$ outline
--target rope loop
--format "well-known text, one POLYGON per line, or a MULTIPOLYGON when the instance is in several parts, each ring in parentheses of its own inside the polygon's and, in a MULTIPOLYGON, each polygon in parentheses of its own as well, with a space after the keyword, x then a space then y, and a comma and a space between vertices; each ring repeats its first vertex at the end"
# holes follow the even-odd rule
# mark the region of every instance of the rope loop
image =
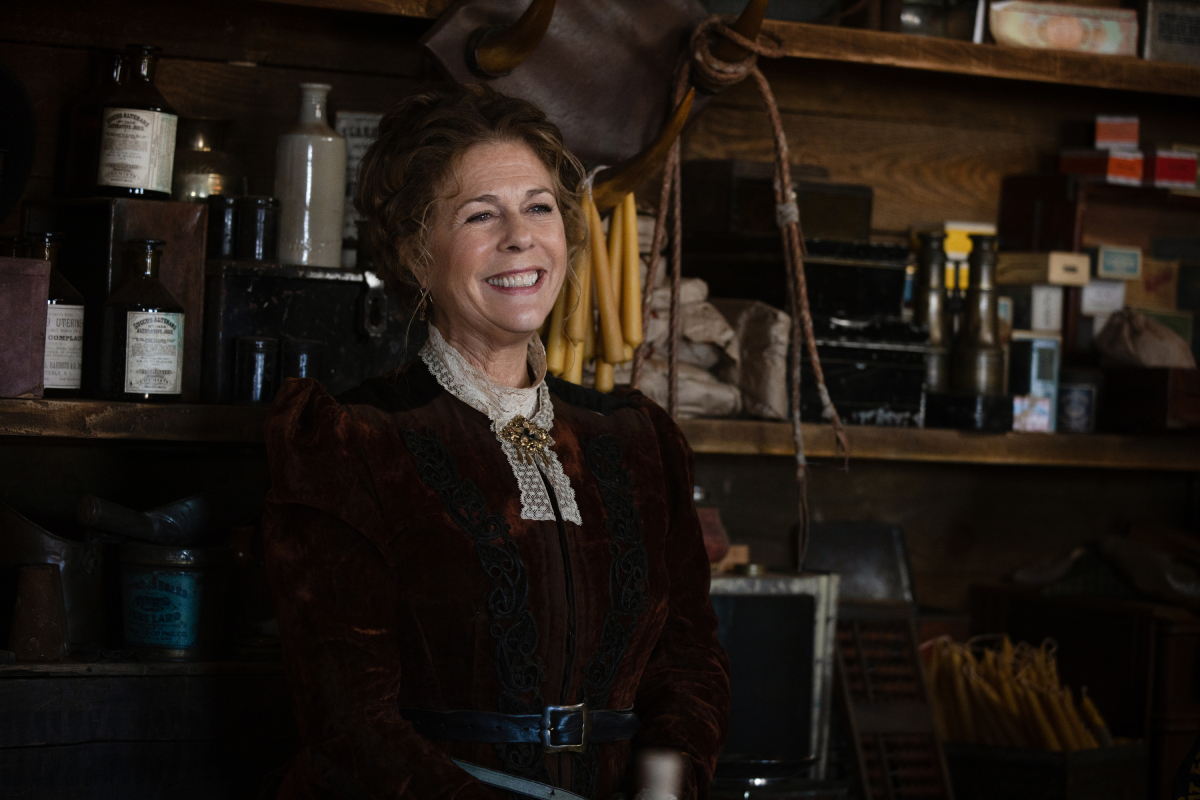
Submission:
POLYGON ((691 46, 693 66, 706 82, 717 87, 726 88, 742 81, 755 70, 758 57, 779 58, 785 55, 781 46, 765 34, 760 34, 757 41, 752 41, 731 29, 721 17, 714 15, 697 25, 692 34, 691 46), (724 37, 747 51, 747 57, 737 62, 727 62, 716 58, 711 51, 711 44, 716 36, 724 37))

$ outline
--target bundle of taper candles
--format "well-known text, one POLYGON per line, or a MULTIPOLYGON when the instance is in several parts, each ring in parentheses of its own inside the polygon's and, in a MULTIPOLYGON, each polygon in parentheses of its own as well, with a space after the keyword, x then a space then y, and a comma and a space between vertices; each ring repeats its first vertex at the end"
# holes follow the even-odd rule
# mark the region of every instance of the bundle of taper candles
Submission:
POLYGON ((595 388, 603 392, 611 391, 614 385, 614 367, 633 358, 634 350, 643 340, 641 311, 642 293, 636 205, 632 193, 625 195, 612 211, 607 242, 600 216, 589 192, 585 192, 581 204, 589 230, 589 246, 579 260, 574 281, 565 281, 544 332, 548 371, 574 384, 582 384, 585 363, 594 360, 595 388))
POLYGON ((949 742, 1008 747, 1071 751, 1114 745, 1105 722, 1083 688, 1080 692, 1080 702, 1077 708, 1069 687, 1060 686, 1053 641, 1048 640, 1036 649, 1025 643, 1014 644, 1007 638, 981 637, 963 645, 943 637, 922 645, 931 649, 928 678, 935 721, 944 738, 949 742))

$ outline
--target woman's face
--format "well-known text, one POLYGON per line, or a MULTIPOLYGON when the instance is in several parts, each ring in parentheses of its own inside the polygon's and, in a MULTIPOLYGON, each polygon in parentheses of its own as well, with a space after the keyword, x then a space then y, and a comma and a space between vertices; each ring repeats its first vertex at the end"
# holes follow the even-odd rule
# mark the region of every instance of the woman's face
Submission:
POLYGON ((430 244, 432 257, 428 285, 433 301, 434 321, 444 333, 458 339, 474 338, 489 342, 518 341, 537 329, 549 314, 568 270, 568 252, 562 216, 555 197, 551 175, 529 147, 519 142, 477 144, 464 153, 447 191, 459 190, 454 196, 441 198, 433 211, 430 244))

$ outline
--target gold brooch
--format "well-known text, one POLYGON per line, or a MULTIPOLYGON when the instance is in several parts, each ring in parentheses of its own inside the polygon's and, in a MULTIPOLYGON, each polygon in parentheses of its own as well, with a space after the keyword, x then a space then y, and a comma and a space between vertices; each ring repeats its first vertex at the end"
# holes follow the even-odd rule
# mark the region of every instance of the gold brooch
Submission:
POLYGON ((500 437, 515 447, 522 463, 533 463, 540 462, 545 465, 548 461, 545 448, 551 441, 549 434, 539 426, 521 415, 516 415, 500 432, 500 437))

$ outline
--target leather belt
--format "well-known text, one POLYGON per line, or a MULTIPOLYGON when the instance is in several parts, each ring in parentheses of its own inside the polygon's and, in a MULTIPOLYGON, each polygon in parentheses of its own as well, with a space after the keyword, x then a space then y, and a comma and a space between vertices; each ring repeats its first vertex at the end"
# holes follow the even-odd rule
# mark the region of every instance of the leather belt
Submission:
POLYGON ((541 743, 545 752, 582 751, 590 744, 633 738, 641 723, 631 709, 589 711, 584 703, 570 706, 546 706, 541 714, 514 715, 480 711, 438 711, 404 708, 398 709, 401 716, 413 724, 418 733, 428 738, 464 742, 501 743, 541 743))

